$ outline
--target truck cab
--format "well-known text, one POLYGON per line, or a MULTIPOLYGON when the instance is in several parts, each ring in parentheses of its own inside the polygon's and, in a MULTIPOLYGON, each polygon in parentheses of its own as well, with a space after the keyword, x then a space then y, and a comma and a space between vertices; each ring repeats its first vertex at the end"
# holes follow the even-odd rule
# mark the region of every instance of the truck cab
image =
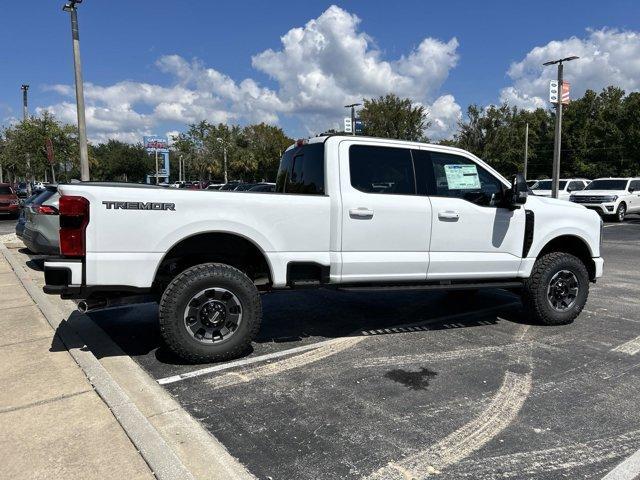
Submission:
POLYGON ((521 175, 511 182, 470 152, 450 147, 387 139, 335 135, 295 142, 282 156, 274 193, 172 190, 84 184, 60 185, 61 257, 45 262, 46 292, 84 300, 86 309, 143 294, 154 296, 159 301, 161 331, 172 350, 191 361, 210 361, 237 357, 248 345, 260 325, 260 294, 284 288, 394 288, 453 289, 508 288, 521 292, 526 313, 544 324, 563 324, 575 320, 587 300, 589 283, 602 275, 603 261, 600 255, 601 221, 597 214, 577 204, 543 197, 527 196, 528 189, 521 175))

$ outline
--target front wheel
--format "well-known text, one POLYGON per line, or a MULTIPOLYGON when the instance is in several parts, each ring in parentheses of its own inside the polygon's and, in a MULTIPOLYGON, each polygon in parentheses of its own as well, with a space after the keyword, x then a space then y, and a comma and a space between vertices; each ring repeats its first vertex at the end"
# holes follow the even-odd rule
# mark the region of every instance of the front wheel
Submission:
POLYGON ((544 255, 536 260, 530 277, 525 281, 522 299, 525 310, 534 321, 548 325, 562 325, 571 323, 581 312, 587 300, 589 289, 589 276, 586 268, 582 261, 571 254, 560 252, 552 252, 544 255))
POLYGON ((612 220, 616 222, 623 222, 626 215, 626 207, 625 203, 620 203, 616 211, 615 215, 612 216, 612 220))
POLYGON ((252 281, 239 270, 225 264, 207 263, 194 266, 177 275, 169 284, 162 295, 159 306, 160 330, 167 345, 172 351, 185 360, 196 363, 220 361, 237 357, 246 351, 259 329, 261 318, 261 301, 258 291, 252 281))

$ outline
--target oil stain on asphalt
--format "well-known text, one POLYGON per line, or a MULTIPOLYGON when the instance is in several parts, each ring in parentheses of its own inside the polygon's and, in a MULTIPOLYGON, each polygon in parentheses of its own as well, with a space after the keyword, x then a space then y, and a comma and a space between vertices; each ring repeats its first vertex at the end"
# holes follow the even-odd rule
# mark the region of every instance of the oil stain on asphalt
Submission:
POLYGON ((431 379, 438 375, 437 372, 433 371, 426 367, 422 367, 419 371, 411 371, 400 369, 389 370, 385 375, 386 378, 402 384, 412 390, 425 390, 429 385, 431 379))

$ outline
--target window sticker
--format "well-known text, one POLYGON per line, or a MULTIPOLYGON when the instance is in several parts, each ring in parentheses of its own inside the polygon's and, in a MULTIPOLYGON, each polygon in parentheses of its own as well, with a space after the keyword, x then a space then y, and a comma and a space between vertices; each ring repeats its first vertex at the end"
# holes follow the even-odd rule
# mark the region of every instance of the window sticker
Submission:
POLYGON ((449 190, 481 189, 481 187, 476 164, 448 164, 444 166, 448 187, 449 190))

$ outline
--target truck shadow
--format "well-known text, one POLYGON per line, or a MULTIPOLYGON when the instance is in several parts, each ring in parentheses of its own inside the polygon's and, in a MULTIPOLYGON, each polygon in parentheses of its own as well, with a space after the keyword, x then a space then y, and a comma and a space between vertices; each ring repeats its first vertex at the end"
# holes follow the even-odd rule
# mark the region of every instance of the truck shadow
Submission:
MULTIPOLYGON (((374 335, 399 333, 405 331, 482 327, 503 321, 522 323, 518 298, 507 292, 492 290, 468 296, 451 296, 438 292, 352 292, 346 293, 328 290, 277 292, 263 297, 263 323, 259 334, 245 356, 261 353, 262 348, 279 344, 291 344, 280 348, 292 348, 299 344, 357 334, 374 335)), ((67 345, 68 348, 89 348, 97 358, 126 355, 136 358, 142 364, 184 365, 189 364, 173 354, 164 344, 159 330, 157 305, 149 303, 96 311, 85 315, 75 312, 60 324, 59 329, 70 329, 79 334, 79 345, 67 345), (100 341, 102 329, 113 342, 100 341)))

